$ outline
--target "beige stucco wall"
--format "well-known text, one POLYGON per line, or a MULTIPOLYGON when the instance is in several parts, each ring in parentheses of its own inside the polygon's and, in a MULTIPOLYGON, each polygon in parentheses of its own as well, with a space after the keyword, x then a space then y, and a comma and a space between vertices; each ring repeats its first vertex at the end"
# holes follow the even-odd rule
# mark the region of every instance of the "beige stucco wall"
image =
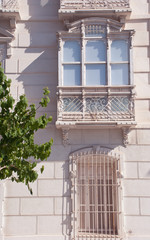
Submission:
POLYGON ((33 196, 31 196, 26 188, 23 184, 16 184, 9 181, 4 182, 3 221, 3 232, 4 240, 65 240, 69 239, 70 229, 70 187, 68 163, 68 157, 71 152, 87 146, 97 145, 110 147, 115 149, 119 149, 122 153, 122 177, 123 196, 122 200, 123 210, 123 216, 124 240, 150 240, 150 62, 150 2, 147 0, 130 0, 132 13, 126 24, 126 29, 135 29, 133 53, 134 77, 136 88, 136 102, 135 104, 137 127, 129 132, 129 144, 125 149, 122 142, 122 131, 118 129, 74 130, 69 130, 69 140, 70 144, 64 147, 62 143, 62 131, 55 128, 56 114, 57 110, 56 105, 57 79, 57 49, 56 32, 65 28, 62 22, 58 18, 59 0, 19 0, 21 19, 17 24, 15 35, 15 39, 12 43, 12 57, 6 60, 5 70, 8 76, 13 79, 12 92, 17 101, 20 94, 25 93, 29 101, 37 104, 42 95, 42 88, 48 86, 51 91, 51 101, 46 110, 47 113, 53 115, 53 122, 46 129, 38 132, 35 142, 43 142, 47 140, 51 137, 54 139, 54 143, 51 156, 45 164, 45 169, 44 173, 33 185, 33 196))

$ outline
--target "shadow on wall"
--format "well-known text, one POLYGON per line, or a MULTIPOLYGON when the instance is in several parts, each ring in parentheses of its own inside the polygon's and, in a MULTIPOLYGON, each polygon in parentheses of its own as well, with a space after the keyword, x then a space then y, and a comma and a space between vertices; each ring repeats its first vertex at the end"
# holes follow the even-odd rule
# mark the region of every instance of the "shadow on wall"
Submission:
MULTIPOLYGON (((56 103, 57 81, 58 83, 57 76, 58 69, 57 60, 57 45, 56 32, 63 29, 63 23, 59 21, 58 16, 59 0, 28 0, 28 9, 29 13, 26 14, 30 16, 29 21, 24 21, 20 26, 18 41, 19 48, 20 54, 18 58, 18 74, 17 81, 21 82, 23 89, 19 92, 25 93, 30 103, 34 103, 38 105, 39 100, 42 96, 42 89, 47 86, 48 86, 51 92, 50 97, 51 101, 46 110, 48 114, 53 116, 53 122, 57 121, 56 120, 56 114, 57 108, 56 103)), ((39 116, 43 110, 46 109, 39 109, 39 116)))
MULTIPOLYGON (((39 109, 38 116, 46 112, 48 115, 52 115, 54 124, 56 119, 57 105, 56 93, 57 91, 57 83, 58 85, 57 76, 58 69, 57 60, 57 46, 56 31, 63 30, 64 26, 62 22, 60 22, 58 18, 59 0, 28 0, 29 13, 30 19, 20 24, 19 36, 18 40, 20 55, 18 58, 18 74, 17 81, 21 82, 23 87, 22 92, 24 92, 28 98, 29 104, 32 103, 38 104, 42 96, 42 89, 47 86, 48 86, 51 92, 50 97, 51 100, 50 103, 46 109, 39 109)), ((69 235, 70 231, 70 188, 68 172, 68 162, 66 161, 62 166, 61 171, 63 174, 62 178, 63 184, 61 193, 63 197, 61 203, 59 203, 59 215, 62 216, 62 233, 65 235, 69 235)), ((56 200, 60 199, 61 201, 61 196, 56 200)))
POLYGON ((70 187, 72 186, 70 186, 69 171, 69 162, 67 161, 65 162, 64 162, 62 166, 63 172, 63 189, 62 193, 64 197, 62 199, 62 205, 60 206, 62 210, 61 209, 62 219, 62 234, 67 235, 65 234, 70 235, 71 229, 71 215, 70 217, 71 212, 71 208, 70 187))

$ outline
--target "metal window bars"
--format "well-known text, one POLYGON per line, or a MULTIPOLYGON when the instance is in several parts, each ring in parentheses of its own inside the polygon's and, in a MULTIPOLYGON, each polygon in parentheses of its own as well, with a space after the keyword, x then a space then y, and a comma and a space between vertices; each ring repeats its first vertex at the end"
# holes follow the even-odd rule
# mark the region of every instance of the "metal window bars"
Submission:
POLYGON ((0 0, 0 9, 4 10, 5 12, 5 10, 8 11, 18 11, 19 9, 19 7, 18 0, 0 0))
POLYGON ((112 156, 109 156, 105 153, 99 154, 91 153, 87 155, 73 156, 72 167, 72 172, 75 173, 71 175, 72 179, 73 206, 72 212, 73 214, 73 239, 78 240, 105 240, 107 239, 112 240, 120 238, 120 217, 119 194, 120 182, 117 175, 119 168, 119 159, 112 156))

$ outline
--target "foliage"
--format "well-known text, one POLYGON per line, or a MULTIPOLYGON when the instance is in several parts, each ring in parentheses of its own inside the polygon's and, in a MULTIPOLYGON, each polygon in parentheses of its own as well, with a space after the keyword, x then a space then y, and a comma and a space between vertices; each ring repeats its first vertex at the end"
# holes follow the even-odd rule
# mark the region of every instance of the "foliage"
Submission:
MULTIPOLYGON (((47 125, 53 119, 45 114, 36 119, 37 109, 34 104, 29 106, 25 95, 20 96, 19 100, 16 104, 14 99, 10 93, 11 80, 6 77, 4 73, 2 68, 0 68, 0 180, 4 179, 9 178, 13 181, 25 183, 32 194, 32 190, 29 185, 29 183, 33 182, 37 179, 38 175, 37 171, 35 170, 38 160, 42 161, 47 159, 51 152, 51 148, 53 141, 52 139, 44 144, 38 144, 40 145, 34 143, 34 136, 35 132, 39 129, 44 129, 47 125), (34 159, 34 161, 31 161, 31 158, 34 159)), ((46 107, 49 101, 49 91, 47 87, 43 91, 43 97, 39 103, 38 107, 46 107)), ((44 169, 43 165, 40 170, 42 174, 44 169)))

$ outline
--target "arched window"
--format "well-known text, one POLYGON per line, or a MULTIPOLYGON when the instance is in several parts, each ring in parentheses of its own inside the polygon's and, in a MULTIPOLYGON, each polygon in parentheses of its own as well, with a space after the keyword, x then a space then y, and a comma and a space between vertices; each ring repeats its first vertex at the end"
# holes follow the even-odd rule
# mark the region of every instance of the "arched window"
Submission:
POLYGON ((72 204, 73 234, 73 238, 81 240, 94 239, 98 240, 113 239, 120 236, 121 232, 120 228, 121 228, 120 220, 121 216, 120 212, 120 200, 119 196, 120 186, 120 180, 118 176, 119 166, 120 164, 119 157, 110 153, 107 148, 107 151, 101 149, 97 151, 93 151, 91 148, 89 151, 72 154, 70 158, 70 168, 72 184, 72 204))

